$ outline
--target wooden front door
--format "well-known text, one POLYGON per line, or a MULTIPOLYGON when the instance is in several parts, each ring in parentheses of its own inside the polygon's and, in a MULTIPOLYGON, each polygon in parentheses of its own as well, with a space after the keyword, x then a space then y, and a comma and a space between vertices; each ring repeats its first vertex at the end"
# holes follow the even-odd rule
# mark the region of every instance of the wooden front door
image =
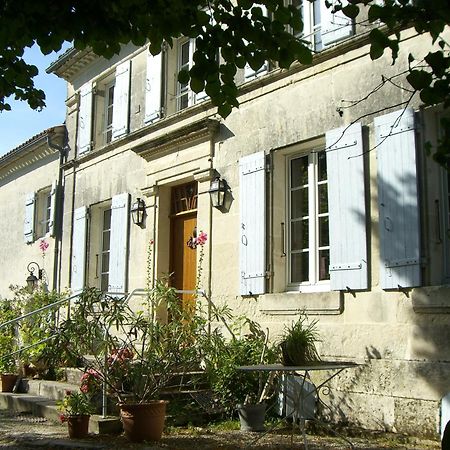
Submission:
MULTIPOLYGON (((191 184, 175 187, 172 191, 171 237, 170 242, 170 263, 171 285, 178 290, 195 290, 197 269, 196 262, 196 249, 188 246, 187 244, 192 237, 195 237, 197 220, 197 183, 189 183, 191 184)), ((189 294, 179 294, 184 307, 194 306, 195 295, 189 294)))

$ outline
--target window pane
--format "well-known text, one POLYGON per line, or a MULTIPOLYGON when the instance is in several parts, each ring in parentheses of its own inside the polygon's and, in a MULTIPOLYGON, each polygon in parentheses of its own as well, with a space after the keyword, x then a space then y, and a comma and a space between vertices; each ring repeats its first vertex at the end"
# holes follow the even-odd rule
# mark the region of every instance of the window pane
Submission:
POLYGON ((103 233, 102 246, 102 251, 108 251, 110 248, 110 231, 106 231, 103 233))
POLYGON ((321 17, 320 12, 321 5, 320 4, 321 0, 314 0, 313 7, 313 13, 314 25, 320 25, 321 21, 321 17))
POLYGON ((308 281, 309 275, 309 252, 305 252, 301 253, 291 254, 291 283, 298 283, 308 281))
POLYGON ((188 107, 188 95, 186 94, 181 97, 180 98, 180 104, 179 109, 183 109, 188 107))
POLYGON ((190 44, 189 41, 188 41, 181 46, 181 62, 180 60, 181 66, 183 66, 189 63, 189 48, 190 44))
POLYGON ((322 151, 323 152, 318 153, 318 181, 323 181, 327 180, 327 172, 326 157, 326 153, 322 151))
POLYGON ((319 280, 328 280, 330 279, 329 272, 329 250, 320 250, 319 253, 319 280))
POLYGON ((102 254, 102 273, 108 273, 109 271, 109 252, 107 252, 102 254))
POLYGON ((109 209, 107 210, 105 210, 103 216, 103 230, 107 230, 111 228, 111 210, 109 209))
POLYGON ((291 218, 294 219, 303 217, 308 215, 308 188, 303 188, 291 192, 291 218))
POLYGON ((327 185, 325 182, 324 184, 320 184, 318 187, 319 196, 318 200, 319 206, 318 204, 319 214, 327 213, 328 211, 328 200, 327 185))
POLYGON ((301 157, 291 161, 291 188, 299 187, 308 184, 308 157, 301 157))
POLYGON ((291 251, 307 249, 309 246, 309 219, 297 221, 291 224, 291 251))
POLYGON ((109 277, 108 274, 103 274, 101 277, 101 289, 103 292, 107 292, 108 290, 109 281, 109 277))
POLYGON ((319 247, 324 247, 329 246, 329 220, 328 216, 324 216, 326 217, 320 217, 319 220, 319 247))

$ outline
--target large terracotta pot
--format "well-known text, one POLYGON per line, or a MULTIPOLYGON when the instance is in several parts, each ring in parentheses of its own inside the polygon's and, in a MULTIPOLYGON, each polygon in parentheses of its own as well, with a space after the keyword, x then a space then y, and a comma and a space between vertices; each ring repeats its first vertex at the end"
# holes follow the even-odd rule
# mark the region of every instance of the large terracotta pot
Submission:
POLYGON ((68 416, 66 420, 68 425, 68 430, 69 438, 74 439, 79 439, 86 438, 88 435, 90 415, 75 415, 73 416, 68 416))
POLYGON ((132 442, 153 441, 157 441, 161 439, 165 422, 167 401, 163 400, 156 400, 140 404, 120 404, 120 413, 122 422, 126 437, 132 442))
POLYGON ((14 374, 1 374, 2 393, 3 392, 13 392, 14 387, 18 378, 18 376, 14 374))
POLYGON ((260 432, 265 431, 265 427, 264 423, 265 421, 266 403, 259 403, 257 404, 247 404, 243 405, 241 404, 237 406, 240 423, 241 431, 260 432))

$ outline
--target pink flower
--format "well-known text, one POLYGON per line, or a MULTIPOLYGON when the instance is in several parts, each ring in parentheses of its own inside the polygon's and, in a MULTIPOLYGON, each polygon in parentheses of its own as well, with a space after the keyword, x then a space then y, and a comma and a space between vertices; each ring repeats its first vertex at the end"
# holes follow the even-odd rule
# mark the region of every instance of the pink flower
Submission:
POLYGON ((59 414, 59 419, 61 423, 67 422, 66 421, 66 416, 63 414, 59 414))
POLYGON ((207 239, 207 233, 203 232, 205 231, 200 231, 200 232, 197 238, 196 239, 196 244, 199 245, 204 245, 206 243, 207 239))
POLYGON ((154 244, 154 240, 152 238, 149 242, 150 245, 153 245, 154 244))
POLYGON ((72 393, 72 391, 68 389, 65 390, 65 395, 68 396, 70 396, 72 393))
POLYGON ((49 244, 45 239, 41 239, 39 245, 40 250, 44 253, 48 249, 49 245, 49 244))

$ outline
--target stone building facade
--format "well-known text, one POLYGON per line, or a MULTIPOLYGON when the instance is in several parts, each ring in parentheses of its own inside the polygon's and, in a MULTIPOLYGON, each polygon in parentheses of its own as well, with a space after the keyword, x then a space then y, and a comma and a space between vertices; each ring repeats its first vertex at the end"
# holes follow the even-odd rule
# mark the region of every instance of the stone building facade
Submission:
POLYGON ((319 350, 324 359, 347 360, 365 363, 357 369, 347 371, 333 381, 331 399, 335 416, 368 428, 425 434, 440 432, 441 414, 448 416, 446 396, 450 390, 448 281, 450 276, 449 203, 448 174, 425 155, 424 142, 438 140, 440 109, 423 109, 417 95, 411 97, 404 77, 409 51, 419 59, 429 51, 429 39, 403 29, 400 55, 394 67, 387 55, 373 63, 369 55, 368 28, 323 13, 321 21, 312 9, 307 11, 309 33, 305 34, 317 51, 312 66, 295 65, 287 71, 267 63, 257 74, 248 67, 238 72, 240 107, 223 120, 204 93, 196 94, 176 80, 177 70, 191 65, 195 40, 182 39, 155 57, 144 47, 127 46, 108 62, 89 51, 69 50, 48 69, 68 81, 67 116, 68 150, 61 168, 64 202, 57 280, 57 289, 68 287, 77 292, 87 285, 113 292, 131 292, 146 285, 147 280, 173 273, 173 284, 180 289, 195 289, 199 252, 186 243, 202 230, 209 235, 203 252, 200 287, 215 304, 224 304, 259 321, 274 340, 303 311, 317 319, 322 337, 319 350), (227 198, 222 208, 212 207, 209 190, 216 176, 227 182, 227 198), (134 225, 129 212, 138 199, 144 200, 146 214, 142 225, 134 225), (147 268, 148 248, 152 253, 151 268, 147 268))

